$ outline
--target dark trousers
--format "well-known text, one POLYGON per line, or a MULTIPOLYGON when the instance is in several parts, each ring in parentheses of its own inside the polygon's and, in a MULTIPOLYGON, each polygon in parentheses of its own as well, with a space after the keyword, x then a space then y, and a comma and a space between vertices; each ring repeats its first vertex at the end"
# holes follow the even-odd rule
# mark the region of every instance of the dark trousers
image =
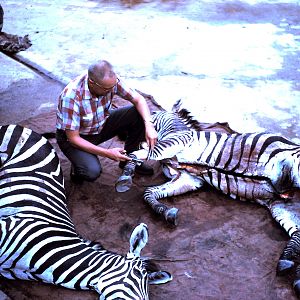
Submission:
MULTIPOLYGON (((129 153, 138 149, 140 142, 144 140, 145 130, 144 123, 142 118, 134 106, 127 106, 118 109, 112 110, 103 127, 99 134, 91 135, 81 135, 82 138, 96 145, 100 144, 120 134, 126 134, 125 146, 124 149, 129 153)), ((98 156, 81 150, 72 146, 70 142, 68 141, 64 130, 57 130, 56 136, 58 145, 66 157, 71 161, 76 175, 87 181, 94 181, 100 176, 102 169, 98 156)))

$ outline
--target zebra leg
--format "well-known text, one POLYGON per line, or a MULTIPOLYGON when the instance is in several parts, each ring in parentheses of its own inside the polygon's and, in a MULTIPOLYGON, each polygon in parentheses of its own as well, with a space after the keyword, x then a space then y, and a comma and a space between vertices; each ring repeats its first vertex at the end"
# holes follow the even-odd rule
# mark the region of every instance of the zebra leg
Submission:
POLYGON ((273 217, 285 230, 291 237, 289 241, 283 251, 279 259, 277 266, 277 275, 284 275, 288 273, 296 267, 296 271, 293 286, 296 294, 300 298, 300 265, 298 265, 300 261, 300 205, 299 201, 294 201, 296 200, 292 199, 287 202, 277 200, 270 203, 268 206, 273 217))
POLYGON ((170 208, 163 204, 158 201, 158 199, 179 195, 187 192, 196 190, 202 187, 204 182, 203 180, 195 176, 193 176, 189 173, 185 171, 181 171, 170 181, 162 185, 158 186, 149 187, 145 189, 144 196, 144 201, 152 208, 155 213, 163 217, 168 223, 176 226, 178 223, 178 209, 174 207, 170 208))
POLYGON ((267 205, 271 212, 272 216, 291 237, 291 238, 287 245, 283 251, 280 257, 277 268, 277 272, 279 275, 287 272, 292 269, 294 265, 296 260, 300 259, 300 239, 299 241, 300 233, 300 205, 299 201, 295 201, 292 199, 287 202, 281 201, 283 200, 278 200, 271 202, 267 205))
POLYGON ((118 193, 119 191, 119 193, 128 191, 131 188, 132 184, 132 179, 134 175, 136 166, 138 165, 138 161, 136 156, 133 154, 129 154, 129 155, 132 159, 132 160, 127 162, 120 177, 118 179, 115 184, 115 188, 118 193))
POLYGON ((125 192, 129 190, 132 184, 132 177, 133 177, 137 161, 138 160, 153 160, 160 161, 164 159, 170 159, 190 145, 194 139, 193 132, 189 130, 185 130, 187 131, 172 132, 168 135, 164 136, 161 140, 158 141, 154 147, 154 149, 150 149, 146 143, 142 143, 144 148, 133 152, 129 156, 134 160, 127 163, 121 175, 118 179, 115 185, 116 192, 125 192))
MULTIPOLYGON (((298 265, 296 269, 295 279, 293 285, 294 290, 297 297, 300 298, 300 265, 298 265)), ((298 241, 299 243, 299 240, 298 241)))
MULTIPOLYGON (((291 238, 284 249, 279 259, 279 261, 277 267, 277 274, 279 275, 283 275, 287 273, 293 268, 295 267, 295 262, 299 261, 300 255, 300 231, 296 231, 292 236, 291 238)), ((299 286, 300 288, 300 283, 299 286)))
POLYGON ((299 266, 300 258, 300 231, 295 231, 297 232, 294 232, 286 246, 283 251, 280 257, 277 267, 277 275, 284 275, 296 267, 295 277, 294 280, 293 284, 294 290, 298 298, 299 296, 300 298, 300 264, 299 266))

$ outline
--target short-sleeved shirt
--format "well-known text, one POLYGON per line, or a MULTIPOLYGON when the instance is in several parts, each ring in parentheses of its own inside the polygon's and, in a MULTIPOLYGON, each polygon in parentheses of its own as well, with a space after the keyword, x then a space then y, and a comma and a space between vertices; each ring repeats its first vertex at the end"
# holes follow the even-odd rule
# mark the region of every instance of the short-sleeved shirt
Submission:
POLYGON ((57 119, 56 128, 64 130, 78 130, 80 134, 87 135, 99 133, 101 130, 105 121, 109 115, 109 111, 111 107, 113 96, 116 94, 126 100, 130 101, 138 95, 137 92, 129 88, 121 79, 114 88, 110 92, 103 96, 96 97, 91 94, 88 88, 88 75, 86 71, 85 73, 77 77, 66 86, 60 95, 57 112, 57 119))

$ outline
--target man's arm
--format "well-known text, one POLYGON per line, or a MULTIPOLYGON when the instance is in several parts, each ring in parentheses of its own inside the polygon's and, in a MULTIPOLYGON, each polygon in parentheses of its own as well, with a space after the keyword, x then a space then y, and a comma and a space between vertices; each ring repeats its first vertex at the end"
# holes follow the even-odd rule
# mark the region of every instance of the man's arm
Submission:
POLYGON ((151 149, 153 149, 157 141, 157 133, 152 122, 152 120, 149 108, 145 99, 143 96, 137 93, 137 95, 133 98, 131 102, 134 104, 139 113, 143 119, 145 124, 145 138, 148 145, 151 149))
POLYGON ((79 131, 73 130, 66 130, 66 134, 69 141, 73 146, 89 153, 97 155, 111 159, 117 161, 123 161, 130 160, 130 158, 125 155, 125 153, 124 149, 120 148, 114 148, 108 149, 95 145, 84 139, 79 135, 79 131))

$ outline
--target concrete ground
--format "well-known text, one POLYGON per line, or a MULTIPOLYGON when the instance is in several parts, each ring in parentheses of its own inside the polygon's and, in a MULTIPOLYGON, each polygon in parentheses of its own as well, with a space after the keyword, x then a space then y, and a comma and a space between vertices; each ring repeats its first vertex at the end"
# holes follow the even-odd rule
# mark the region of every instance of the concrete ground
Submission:
MULTIPOLYGON (((1 83, 0 84, 0 97, 1 101, 0 112, 0 116, 1 124, 19 123, 21 121, 44 112, 55 109, 56 100, 64 85, 43 75, 36 72, 12 58, 0 52, 0 63, 2 67, 0 70, 1 83)), ((55 124, 52 124, 52 128, 49 128, 49 131, 53 131, 55 124)))
MULTIPOLYGON (((128 79, 136 88, 154 96, 164 107, 170 108, 176 99, 183 98, 186 104, 203 122, 229 121, 233 128, 239 131, 271 130, 300 141, 298 119, 300 113, 299 90, 299 59, 300 9, 298 1, 257 1, 253 0, 241 1, 157 1, 46 0, 24 1, 5 0, 2 4, 5 12, 3 31, 23 36, 28 33, 33 44, 31 48, 16 55, 18 59, 39 70, 62 83, 66 83, 87 68, 89 64, 99 58, 105 58, 112 62, 121 76, 128 79)), ((49 105, 48 99, 30 99, 44 105, 49 105)), ((55 103, 55 94, 51 99, 55 103)))
MULTIPOLYGON (((185 104, 202 122, 227 121, 237 131, 266 131, 278 132, 300 143, 299 126, 300 104, 299 98, 300 7, 298 1, 151 1, 51 0, 22 1, 6 0, 1 2, 5 12, 3 31, 21 36, 28 34, 33 44, 28 50, 19 53, 12 58, 0 53, 0 102, 0 124, 15 123, 37 117, 31 125, 39 127, 39 122, 43 123, 42 129, 53 130, 55 121, 51 116, 46 124, 38 118, 55 110, 57 96, 66 83, 87 68, 90 63, 99 58, 107 59, 112 62, 119 74, 139 90, 152 95, 164 108, 169 109, 177 99, 182 98, 185 104)), ((199 202, 192 198, 186 199, 183 195, 181 202, 183 212, 182 231, 176 235, 174 231, 165 230, 173 240, 180 238, 186 245, 178 245, 184 260, 201 265, 203 273, 212 281, 223 276, 224 282, 215 290, 210 286, 214 292, 199 292, 195 265, 186 271, 173 269, 178 278, 174 282, 173 289, 186 285, 183 278, 191 278, 193 291, 200 296, 193 299, 220 299, 223 290, 224 299, 292 299, 289 283, 275 279, 274 270, 277 258, 286 241, 284 236, 274 224, 267 225, 270 221, 267 213, 260 209, 254 210, 263 225, 255 224, 255 216, 250 216, 253 207, 248 208, 238 205, 239 213, 235 211, 236 204, 227 204, 223 212, 224 203, 216 205, 216 213, 224 214, 224 224, 219 223, 220 230, 210 234, 224 234, 227 240, 217 237, 197 243, 187 239, 188 230, 192 227, 193 205, 199 202), (240 264, 234 270, 240 274, 239 279, 218 271, 208 272, 209 260, 226 267, 228 253, 250 260, 253 265, 243 265, 251 275, 241 274, 244 270, 240 264), (184 254, 191 250, 190 246, 208 251, 218 246, 225 251, 201 261, 199 256, 189 259, 184 254), (240 218, 252 226, 249 230, 256 239, 250 239, 243 223, 237 222, 240 218), (241 230, 224 228, 225 220, 229 221, 241 230), (235 289, 225 290, 233 279, 238 283, 235 289), (267 261, 257 260, 256 246, 267 261), (266 271, 259 278, 252 275, 266 271), (271 271, 271 285, 266 282, 271 271), (263 252, 266 247, 270 247, 267 254, 263 252), (266 242, 259 245, 260 238, 266 242), (243 289, 247 293, 242 297, 243 289)), ((14 293, 14 300, 31 298, 27 293, 31 286, 20 284, 14 293)), ((104 185, 99 182, 98 187, 111 194, 112 181, 107 179, 104 185)), ((164 225, 153 218, 148 218, 154 232, 164 225)), ((165 294, 175 299, 183 299, 184 290, 176 296, 166 287, 165 294)), ((161 296, 157 287, 153 295, 153 299, 169 299, 161 296)), ((212 218, 210 225, 197 224, 198 228, 211 228, 216 221, 212 218)), ((36 292, 34 299, 48 299, 45 294, 36 292)), ((74 201, 72 207, 75 217, 79 210, 74 204, 80 205, 80 201, 74 201)), ((80 231, 89 233, 83 224, 79 224, 80 231)), ((211 205, 202 200, 203 210, 211 205)), ((176 251, 175 244, 170 254, 174 258, 176 251)), ((69 298, 56 294, 65 299, 75 299, 72 293, 69 298)), ((147 209, 142 207, 141 211, 147 215, 147 209)), ((203 194, 207 199, 212 194, 203 194)), ((201 279, 204 285, 205 276, 201 279)), ((107 219, 105 225, 110 226, 107 219)))

